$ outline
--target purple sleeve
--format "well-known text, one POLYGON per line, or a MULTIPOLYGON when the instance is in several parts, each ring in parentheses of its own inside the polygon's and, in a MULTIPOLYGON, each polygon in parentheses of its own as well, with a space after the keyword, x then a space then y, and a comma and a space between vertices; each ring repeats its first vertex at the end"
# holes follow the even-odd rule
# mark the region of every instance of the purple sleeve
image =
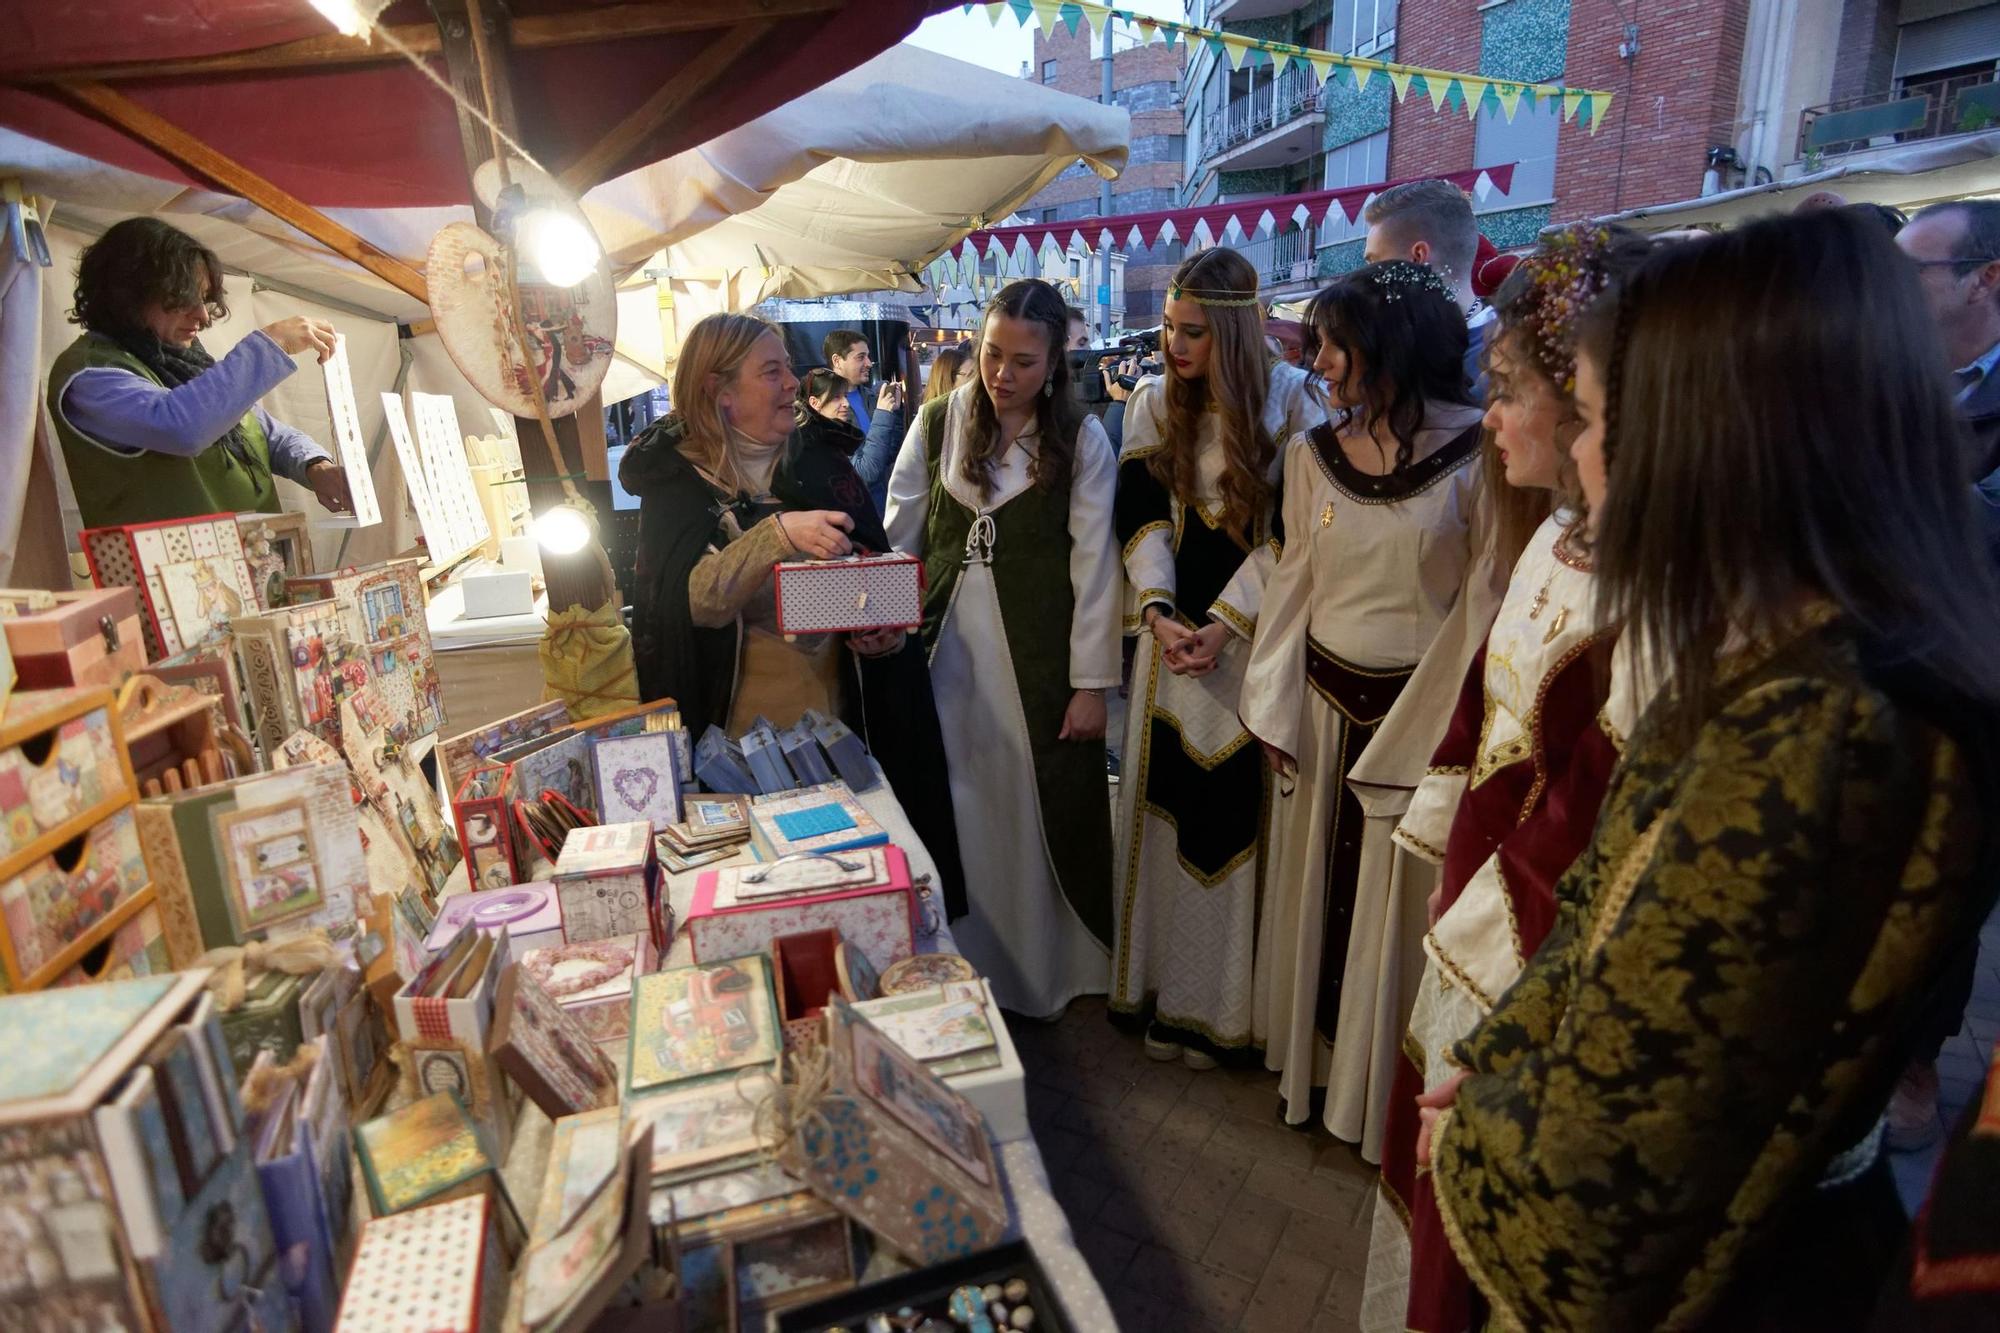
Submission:
POLYGON ((154 451, 185 457, 194 457, 228 432, 262 397, 296 370, 296 363, 267 336, 258 331, 245 338, 210 369, 171 390, 133 372, 107 367, 88 368, 73 376, 62 392, 61 406, 68 423, 93 440, 131 452, 154 451))
POLYGON ((254 411, 265 433, 273 471, 277 474, 302 485, 306 484, 306 472, 314 462, 322 460, 334 461, 328 451, 304 433, 272 417, 260 407, 254 411))

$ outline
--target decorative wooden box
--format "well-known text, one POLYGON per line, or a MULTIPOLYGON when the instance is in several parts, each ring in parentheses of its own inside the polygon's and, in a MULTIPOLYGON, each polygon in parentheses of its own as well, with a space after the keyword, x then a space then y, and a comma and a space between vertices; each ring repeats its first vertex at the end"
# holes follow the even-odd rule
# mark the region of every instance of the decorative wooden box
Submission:
POLYGON ((106 688, 15 693, 0 718, 0 963, 11 991, 35 989, 52 981, 153 900, 142 863, 134 866, 130 808, 136 792, 110 690, 106 688))
POLYGON ((336 1333, 486 1333, 500 1328, 505 1304, 506 1277, 495 1234, 493 1199, 483 1196, 456 1199, 386 1217, 373 1218, 364 1226, 343 1291, 336 1333))
POLYGON ((0 590, 0 603, 10 610, 1 624, 15 665, 18 688, 33 690, 86 686, 120 686, 131 673, 145 669, 146 655, 137 594, 131 587, 59 592, 0 590))
POLYGON ((574 829, 565 840, 552 877, 561 905, 566 940, 573 943, 628 936, 642 930, 653 931, 656 949, 664 944, 654 925, 653 905, 659 893, 659 873, 651 823, 640 821, 574 829))
POLYGON ((630 1031, 632 989, 636 979, 654 972, 658 961, 649 930, 621 938, 524 950, 521 964, 576 1021, 594 1044, 614 1043, 624 1044, 630 1031))
POLYGON ((304 728, 335 747, 340 744, 340 699, 367 684, 370 677, 366 654, 350 640, 340 606, 331 600, 294 605, 262 615, 238 617, 232 624, 257 733, 256 739, 267 756, 275 753, 292 734, 304 728))
POLYGON ((531 852, 511 812, 516 793, 512 765, 477 762, 455 790, 452 810, 461 849, 468 866, 468 882, 476 889, 497 889, 520 883, 530 875, 531 852))
POLYGON ((287 580, 287 594, 294 598, 332 599, 342 610, 348 642, 364 653, 370 674, 388 709, 391 730, 401 742, 436 733, 445 719, 427 616, 419 560, 404 559, 327 574, 310 575, 287 580))
POLYGON ((256 612, 258 603, 234 514, 213 514, 194 518, 84 530, 79 536, 94 584, 100 588, 133 587, 139 592, 148 660, 171 656, 227 630, 235 617, 256 612))
POLYGON ((10 1184, 0 1196, 0 1226, 32 1287, 0 1295, 0 1326, 37 1327, 37 1317, 59 1309, 79 1327, 206 1333, 250 1327, 290 1329, 294 1322, 242 1125, 242 1113, 203 972, 125 980, 0 999, 0 1048, 9 1051, 8 1075, 0 1084, 0 1173, 10 1184))
POLYGON ((435 925, 425 944, 431 952, 440 952, 449 946, 461 927, 469 923, 480 931, 507 933, 511 953, 518 958, 527 950, 564 944, 560 903, 550 883, 532 883, 450 895, 440 902, 435 925))
POLYGON ((316 927, 340 933, 350 930, 370 884, 348 769, 327 762, 280 770, 142 801, 137 809, 137 828, 146 866, 158 895, 170 958, 178 968, 192 965, 206 950, 316 927))
POLYGON ((501 1174, 499 1160, 493 1156, 457 1097, 440 1091, 357 1126, 354 1143, 373 1214, 379 1219, 450 1200, 488 1197, 495 1206, 494 1222, 508 1254, 516 1252, 525 1235, 501 1174))
POLYGON ((924 584, 923 566, 917 558, 905 555, 859 555, 836 559, 778 563, 774 568, 776 612, 782 634, 860 631, 884 628, 916 629, 921 625, 924 584))
POLYGON ((771 863, 725 867, 700 874, 685 926, 697 962, 765 950, 777 936, 830 928, 839 930, 844 939, 860 948, 878 972, 913 953, 918 907, 902 849, 891 846, 839 853, 840 860, 868 867, 867 882, 787 895, 754 898, 741 892, 743 876, 756 873, 797 874, 827 864, 824 858, 787 864, 773 872, 771 863))
POLYGON ((259 608, 268 611, 287 604, 285 581, 290 578, 313 573, 315 568, 307 516, 295 513, 242 513, 237 515, 239 533, 253 580, 253 588, 259 608))

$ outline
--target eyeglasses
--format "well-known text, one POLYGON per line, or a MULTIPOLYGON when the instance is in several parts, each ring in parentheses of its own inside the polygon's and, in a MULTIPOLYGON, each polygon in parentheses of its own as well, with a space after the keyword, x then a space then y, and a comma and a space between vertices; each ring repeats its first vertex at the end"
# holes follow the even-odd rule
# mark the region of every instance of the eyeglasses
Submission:
POLYGON ((1933 260, 1916 260, 1912 261, 1916 267, 1923 269, 1937 267, 1976 267, 1987 263, 2000 262, 2000 255, 1990 257, 1973 257, 1933 260))

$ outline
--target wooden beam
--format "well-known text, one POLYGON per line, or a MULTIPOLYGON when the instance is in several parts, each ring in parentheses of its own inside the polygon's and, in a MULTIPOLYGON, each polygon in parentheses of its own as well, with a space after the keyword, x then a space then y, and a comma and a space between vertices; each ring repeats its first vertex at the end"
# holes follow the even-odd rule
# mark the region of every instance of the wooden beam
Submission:
POLYGON ((579 196, 614 173, 643 143, 728 73, 738 60, 756 48, 777 26, 776 20, 764 19, 740 23, 719 35, 698 56, 688 62, 578 159, 562 170, 558 178, 565 188, 579 196))
POLYGON ((241 196, 417 300, 428 305, 427 286, 423 275, 267 180, 107 86, 94 83, 65 83, 54 86, 58 94, 226 191, 241 196))
MULTIPOLYGON (((807 17, 839 9, 844 0, 683 0, 672 4, 632 3, 555 15, 524 16, 506 21, 507 44, 516 49, 543 49, 728 27, 745 20, 807 17)), ((381 38, 357 39, 331 34, 225 54, 158 61, 0 72, 0 82, 30 85, 63 82, 111 82, 393 63, 404 56, 381 38)), ((384 30, 413 55, 429 58, 442 53, 440 34, 432 24, 388 25, 384 30)))

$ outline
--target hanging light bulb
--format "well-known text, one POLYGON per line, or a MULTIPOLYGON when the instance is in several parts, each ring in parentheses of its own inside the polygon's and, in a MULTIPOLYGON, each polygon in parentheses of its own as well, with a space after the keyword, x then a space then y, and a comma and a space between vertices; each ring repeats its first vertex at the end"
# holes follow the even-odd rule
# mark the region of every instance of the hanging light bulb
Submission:
POLYGON ((558 556, 573 555, 593 539, 593 526, 590 519, 576 508, 568 505, 560 505, 544 511, 533 520, 531 531, 537 542, 545 551, 558 556))
POLYGON ((555 287, 574 287, 592 274, 601 256, 601 250, 587 227, 569 212, 543 207, 529 209, 519 219, 515 234, 520 253, 540 274, 544 282, 555 287))
POLYGON ((376 19, 387 6, 388 0, 310 0, 312 7, 330 22, 342 34, 349 37, 367 37, 373 28, 376 19))

